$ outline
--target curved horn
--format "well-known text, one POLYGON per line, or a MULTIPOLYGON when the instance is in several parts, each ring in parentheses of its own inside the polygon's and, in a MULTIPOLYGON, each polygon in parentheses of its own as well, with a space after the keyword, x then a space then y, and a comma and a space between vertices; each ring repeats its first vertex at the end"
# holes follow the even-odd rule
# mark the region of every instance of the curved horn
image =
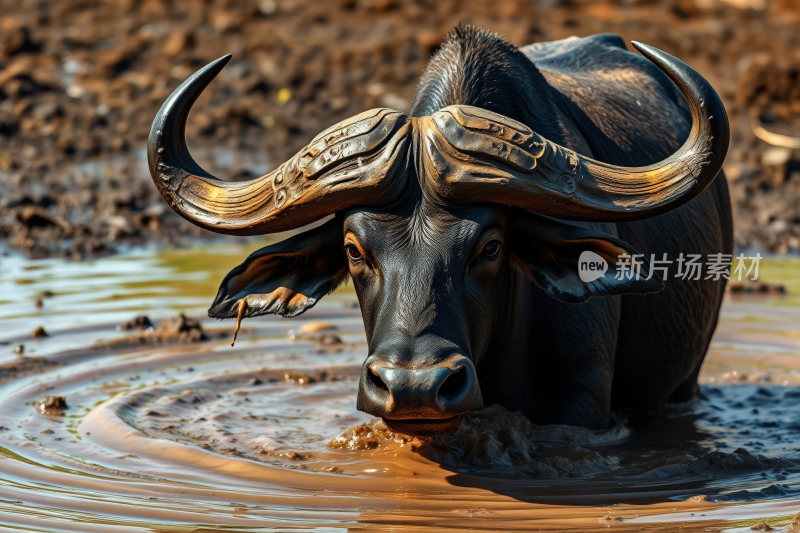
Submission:
POLYGON ((800 138, 776 133, 770 131, 764 128, 760 121, 756 116, 751 119, 751 127, 755 136, 765 142, 773 146, 791 149, 800 149, 800 138))
POLYGON ((450 106, 436 113, 420 124, 424 141, 423 162, 429 182, 437 193, 456 203, 491 202, 517 206, 562 219, 590 221, 625 221, 646 218, 671 210, 699 195, 713 180, 721 169, 729 144, 729 125, 724 107, 714 90, 696 71, 676 58, 651 46, 633 42, 634 46, 673 80, 688 101, 693 121, 688 139, 676 153, 659 163, 644 167, 621 167, 587 158, 543 138, 521 123, 482 109, 465 106, 450 106))
POLYGON ((225 182, 207 173, 192 158, 185 143, 185 127, 189 111, 197 98, 230 59, 229 55, 216 60, 198 71, 177 88, 165 102, 154 119, 148 142, 148 162, 151 175, 160 194, 173 210, 192 223, 215 232, 236 235, 252 235, 277 232, 299 227, 354 205, 375 205, 390 202, 400 196, 406 184, 407 153, 409 144, 409 118, 396 110, 376 109, 359 114, 324 131, 290 160, 264 176, 243 182, 225 182))

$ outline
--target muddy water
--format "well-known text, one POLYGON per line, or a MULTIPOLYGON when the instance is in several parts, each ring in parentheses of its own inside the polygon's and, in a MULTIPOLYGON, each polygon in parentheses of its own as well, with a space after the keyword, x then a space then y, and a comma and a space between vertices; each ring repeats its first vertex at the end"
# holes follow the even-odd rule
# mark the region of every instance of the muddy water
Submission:
POLYGON ((203 319, 206 342, 161 344, 136 331, 118 331, 115 326, 143 313, 154 321, 180 313, 201 319, 223 275, 257 245, 217 245, 180 250, 142 250, 83 264, 54 260, 32 262, 13 255, 0 257, 0 530, 67 531, 364 530, 608 530, 747 530, 761 518, 780 531, 800 509, 800 300, 799 259, 771 259, 761 267, 763 280, 787 284, 788 298, 729 298, 701 379, 705 399, 640 420, 620 420, 608 431, 596 432, 561 426, 537 426, 495 405, 465 418, 458 434, 430 444, 391 433, 379 422, 355 410, 358 373, 367 349, 353 290, 347 286, 298 319, 259 318, 245 321, 234 348, 230 347, 231 324, 203 319), (64 396, 66 408, 41 405, 43 396, 64 396), (324 322, 328 329, 302 334, 302 326, 324 322), (50 336, 31 339, 28 332, 42 325, 50 336))

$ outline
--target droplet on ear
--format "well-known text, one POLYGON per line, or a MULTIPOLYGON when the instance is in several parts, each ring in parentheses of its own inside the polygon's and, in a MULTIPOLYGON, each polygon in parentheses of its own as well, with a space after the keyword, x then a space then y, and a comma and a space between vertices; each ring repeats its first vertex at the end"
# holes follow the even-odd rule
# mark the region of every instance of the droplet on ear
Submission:
POLYGON ((233 347, 237 337, 240 328, 244 313, 246 309, 246 304, 247 296, 240 301, 238 308, 238 312, 235 330, 233 339, 230 345, 233 347))

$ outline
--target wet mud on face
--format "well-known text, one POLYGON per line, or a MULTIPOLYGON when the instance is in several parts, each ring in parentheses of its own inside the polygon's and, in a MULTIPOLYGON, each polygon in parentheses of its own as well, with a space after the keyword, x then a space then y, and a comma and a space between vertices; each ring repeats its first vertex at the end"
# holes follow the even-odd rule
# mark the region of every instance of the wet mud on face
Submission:
MULTIPOLYGON (((230 325, 197 318, 204 280, 229 259, 222 251, 203 264, 204 250, 184 251, 180 261, 148 256, 129 259, 181 280, 160 294, 126 279, 118 258, 101 259, 115 265, 118 298, 108 298, 108 289, 96 288, 90 301, 65 292, 64 264, 39 265, 37 281, 28 282, 29 270, 12 270, 29 299, 0 303, 0 322, 27 332, 42 324, 51 336, 28 340, 21 358, 8 334, 0 339, 0 366, 5 373, 0 392, 0 516, 14 525, 45 531, 78 523, 87 530, 161 530, 169 524, 195 528, 333 527, 426 530, 457 528, 524 530, 661 530, 751 527, 761 520, 780 531, 800 507, 800 430, 795 415, 800 407, 800 347, 792 334, 800 320, 794 285, 787 284, 787 295, 779 299, 739 299, 726 301, 722 322, 701 378, 704 398, 635 420, 621 420, 604 432, 564 426, 537 426, 497 405, 463 417, 460 432, 440 440, 420 440, 391 432, 382 422, 354 409, 359 374, 367 349, 359 311, 347 286, 298 319, 263 318, 246 320, 235 347, 230 348, 230 325), (163 320, 179 335, 175 342, 114 344, 159 328, 163 320), (115 327, 145 312, 150 318, 118 332, 115 327), (34 306, 35 295, 53 289, 43 310, 34 306), (208 339, 194 342, 180 334, 199 328, 208 339), (83 309, 82 323, 74 322, 77 308, 83 309)), ((764 267, 766 272, 797 268, 795 264, 764 267)), ((114 285, 98 276, 98 285, 114 285)))

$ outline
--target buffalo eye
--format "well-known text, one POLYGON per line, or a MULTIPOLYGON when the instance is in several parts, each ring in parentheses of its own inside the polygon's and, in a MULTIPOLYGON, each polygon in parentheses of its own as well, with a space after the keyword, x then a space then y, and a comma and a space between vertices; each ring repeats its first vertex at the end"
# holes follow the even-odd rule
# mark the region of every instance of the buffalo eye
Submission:
POLYGON ((363 257, 361 253, 355 245, 351 244, 346 246, 345 245, 345 250, 349 259, 353 261, 360 261, 363 257))
POLYGON ((489 259, 492 259, 498 256, 501 247, 500 242, 496 240, 492 240, 485 245, 481 253, 481 257, 489 259))

